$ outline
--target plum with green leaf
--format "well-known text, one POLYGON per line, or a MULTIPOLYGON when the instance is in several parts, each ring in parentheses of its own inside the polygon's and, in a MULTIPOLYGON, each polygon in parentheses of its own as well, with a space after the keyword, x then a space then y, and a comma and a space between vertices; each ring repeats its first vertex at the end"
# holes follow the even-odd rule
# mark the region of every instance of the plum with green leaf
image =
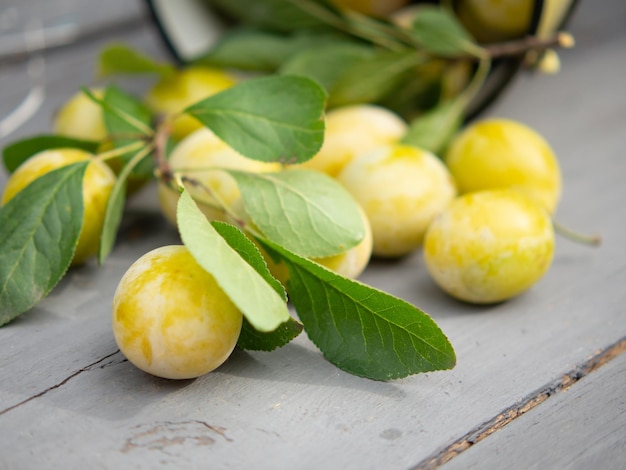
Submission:
POLYGON ((84 262, 97 253, 100 242, 100 237, 104 221, 104 217, 107 203, 116 179, 115 174, 107 165, 93 155, 83 150, 67 148, 63 149, 45 150, 33 156, 20 165, 10 177, 4 189, 2 196, 2 205, 6 204, 22 190, 39 177, 56 169, 78 162, 89 161, 84 177, 82 194, 84 211, 82 228, 73 257, 72 264, 77 265, 84 262))
POLYGON ((155 113, 171 119, 172 135, 175 139, 179 140, 201 128, 201 124, 193 117, 182 112, 185 108, 214 94, 231 87, 238 81, 235 77, 220 69, 198 66, 189 66, 163 77, 152 87, 148 91, 145 97, 146 103, 155 113))
POLYGON ((129 269, 120 280, 113 299, 112 322, 115 339, 121 351, 132 364, 153 375, 171 379, 186 379, 199 377, 215 369, 227 359, 236 345, 242 326, 242 314, 220 287, 214 278, 198 264, 185 246, 173 245, 158 248, 140 257, 129 269))
POLYGON ((311 159, 303 163, 302 167, 320 171, 334 177, 358 155, 384 145, 394 144, 400 140, 406 132, 408 127, 406 122, 399 116, 393 112, 381 106, 366 104, 337 107, 326 112, 324 142, 319 152, 311 159))
POLYGON ((373 255, 380 257, 397 257, 409 254, 421 246, 424 235, 429 224, 447 205, 457 195, 454 179, 441 161, 432 153, 413 146, 396 144, 382 147, 361 155, 344 168, 338 177, 339 182, 345 186, 365 211, 371 225, 373 234, 373 255))

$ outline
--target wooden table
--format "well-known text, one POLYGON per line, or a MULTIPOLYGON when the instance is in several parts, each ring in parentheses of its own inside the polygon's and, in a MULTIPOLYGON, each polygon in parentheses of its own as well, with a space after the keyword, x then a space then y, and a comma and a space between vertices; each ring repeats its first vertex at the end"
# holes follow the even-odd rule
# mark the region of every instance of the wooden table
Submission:
MULTIPOLYGON (((160 380, 139 371, 118 352, 110 327, 111 299, 119 278, 130 264, 148 249, 178 241, 175 231, 167 227, 157 211, 152 186, 142 194, 111 258, 100 268, 93 264, 72 271, 45 301, 0 331, 0 469, 103 468, 237 468, 426 469, 573 468, 626 469, 626 286, 626 2, 584 0, 571 27, 578 46, 562 54, 562 71, 556 76, 522 75, 488 114, 522 120, 544 134, 559 155, 564 176, 564 195, 557 217, 563 224, 603 235, 603 246, 591 249, 559 237, 553 266, 539 284, 512 301, 489 307, 470 307, 445 297, 428 278, 420 253, 394 263, 373 262, 361 279, 401 297, 429 312, 449 337, 457 352, 458 364, 452 371, 424 374, 385 383, 353 377, 327 363, 305 335, 272 354, 236 351, 222 368, 197 380, 177 381, 160 380)), ((92 85, 96 51, 111 40, 124 41, 159 59, 167 54, 140 1, 5 0, 0 7, 0 39, 10 36, 5 26, 16 19, 31 29, 38 19, 46 28, 72 22, 79 28, 64 30, 80 37, 69 45, 52 49, 35 60, 13 57, 0 63, 0 120, 6 117, 35 86, 42 86, 31 104, 42 106, 14 130, 2 126, 0 146, 21 136, 50 131, 52 112, 82 85, 92 85), (43 81, 36 77, 44 65, 43 81)), ((144 90, 145 83, 123 80, 120 85, 131 91, 144 90)), ((0 187, 5 186, 6 174, 0 172, 0 187)))

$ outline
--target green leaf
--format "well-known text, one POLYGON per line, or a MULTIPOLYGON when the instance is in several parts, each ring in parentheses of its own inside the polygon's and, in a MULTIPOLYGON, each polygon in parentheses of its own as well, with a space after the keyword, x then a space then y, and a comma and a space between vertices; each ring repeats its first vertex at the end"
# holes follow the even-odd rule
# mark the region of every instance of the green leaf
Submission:
POLYGON ((178 203, 177 220, 182 241, 199 264, 214 277, 216 281, 256 330, 263 331, 272 331, 290 318, 285 301, 263 277, 234 250, 229 245, 207 220, 187 191, 183 191, 178 203))
POLYGON ((308 48, 292 55, 279 69, 278 73, 304 76, 315 80, 327 90, 331 90, 337 80, 348 67, 373 55, 373 50, 369 47, 344 41, 331 43, 308 48))
POLYGON ((442 104, 413 120, 410 124, 409 130, 402 139, 402 143, 415 146, 430 151, 435 154, 441 156, 447 145, 452 138, 462 125, 464 116, 463 107, 456 101, 449 101, 442 104))
POLYGON ((406 49, 401 51, 389 51, 379 52, 376 56, 356 62, 346 69, 337 79, 331 90, 329 100, 329 107, 334 107, 360 103, 369 103, 378 102, 397 87, 399 83, 403 81, 412 68, 426 60, 424 56, 413 50, 406 49))
POLYGON ((249 0, 212 0, 211 4, 230 16, 242 23, 262 27, 260 28, 276 31, 288 32, 314 29, 319 30, 327 29, 326 24, 298 7, 296 2, 287 2, 284 0, 256 0, 252 2, 249 0))
POLYGON ((184 111, 195 117, 238 152, 247 157, 263 161, 277 161, 287 163, 298 163, 309 159, 318 152, 323 142, 324 128, 323 114, 325 101, 325 92, 317 83, 304 77, 288 76, 271 76, 261 78, 249 79, 189 107, 184 111))
POLYGON ((220 234, 233 250, 234 250, 263 277, 266 282, 278 293, 286 303, 287 297, 285 289, 279 281, 273 277, 262 254, 256 245, 240 230, 236 227, 227 223, 212 220, 211 224, 216 231, 220 234))
POLYGON ((82 184, 84 173, 89 162, 78 162, 52 171, 35 180, 0 209, 0 303, 0 325, 7 323, 32 307, 47 295, 64 275, 70 265, 82 226, 83 216, 82 184))
POLYGON ((322 257, 335 255, 355 246, 364 238, 365 228, 356 203, 351 195, 334 179, 319 172, 303 169, 292 169, 275 173, 251 173, 225 169, 237 181, 246 213, 267 238, 303 256, 312 257, 322 257))
MULTIPOLYGON (((336 44, 339 39, 338 35, 334 33, 312 33, 308 31, 299 31, 292 34, 282 34, 240 27, 225 33, 216 44, 202 56, 195 60, 194 63, 243 70, 267 72, 274 72, 295 54, 316 47, 324 47, 328 44, 336 44)), ((342 42, 346 42, 345 37, 342 42)))
MULTIPOLYGON (((284 301, 288 300, 283 285, 272 276, 263 257, 258 248, 244 233, 234 226, 223 222, 212 221, 213 227, 235 251, 255 269, 281 297, 284 301)), ((278 326, 275 330, 268 332, 257 331, 245 318, 237 344, 242 349, 251 350, 270 351, 283 346, 300 334, 303 328, 299 322, 290 317, 287 321, 278 326)))
POLYGON ((114 246, 118 230, 123 217, 123 211, 125 206, 127 182, 135 167, 141 163, 151 151, 150 147, 146 146, 138 151, 134 156, 123 168, 117 177, 107 202, 98 253, 98 263, 101 265, 112 250, 114 246))
POLYGON ((434 54, 446 57, 452 57, 468 53, 480 57, 484 55, 482 49, 475 43, 470 35, 452 13, 449 12, 446 8, 434 6, 423 6, 418 11, 414 19, 411 32, 413 35, 422 46, 434 54))
POLYGON ((97 75, 101 77, 104 76, 118 74, 142 74, 153 73, 165 78, 174 73, 176 69, 172 64, 160 63, 145 55, 123 44, 119 43, 109 45, 103 49, 98 58, 97 66, 97 75))
MULTIPOLYGON (((103 116, 108 135, 113 139, 114 148, 124 147, 139 140, 147 131, 152 132, 152 113, 140 100, 111 85, 106 88, 103 97, 103 116)), ((147 178, 153 177, 154 165, 150 155, 146 154, 144 159, 133 166, 132 175, 147 178)), ((128 152, 120 157, 124 163, 128 163, 134 156, 136 152, 128 152)))
POLYGON ((54 135, 36 135, 7 145, 3 150, 3 159, 6 169, 10 172, 15 171, 19 165, 32 156, 40 152, 48 149, 65 148, 75 148, 84 150, 91 153, 96 153, 100 144, 94 141, 89 141, 54 135))
POLYGON ((288 266, 290 273, 288 288, 295 308, 307 334, 330 362, 349 373, 377 380, 390 380, 418 373, 453 368, 456 361, 455 353, 449 341, 435 322, 425 313, 407 302, 361 283, 344 278, 267 240, 259 240, 262 244, 282 258, 288 266))
POLYGON ((272 351, 287 344, 300 334, 303 329, 302 324, 291 318, 277 327, 276 329, 270 332, 261 332, 257 330, 244 318, 240 335, 238 339, 237 346, 242 349, 260 351, 272 351))

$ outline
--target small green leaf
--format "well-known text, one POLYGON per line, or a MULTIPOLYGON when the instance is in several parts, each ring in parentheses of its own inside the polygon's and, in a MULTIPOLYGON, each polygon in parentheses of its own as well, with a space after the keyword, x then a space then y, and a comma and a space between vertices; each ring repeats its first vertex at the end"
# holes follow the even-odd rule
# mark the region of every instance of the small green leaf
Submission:
POLYGON ((317 83, 304 77, 288 76, 271 76, 261 78, 249 79, 189 107, 184 111, 195 117, 238 152, 247 157, 263 161, 277 161, 287 163, 298 163, 309 159, 318 152, 323 142, 324 130, 323 114, 325 101, 325 92, 317 83))
POLYGON ((316 29, 321 30, 329 28, 324 22, 300 8, 298 2, 287 2, 283 0, 257 0, 253 1, 247 0, 212 0, 211 4, 229 16, 235 18, 241 23, 257 26, 269 30, 287 32, 316 29))
MULTIPOLYGON (((285 290, 281 283, 272 276, 263 257, 258 248, 244 233, 234 226, 223 222, 211 221, 214 228, 235 251, 255 269, 282 298, 285 302, 287 299, 285 290)), ((242 329, 237 345, 242 349, 251 350, 270 351, 283 346, 300 334, 302 330, 302 325, 291 317, 271 332, 261 332, 256 329, 244 318, 242 329)))
POLYGON ((266 281, 263 277, 234 250, 229 245, 207 220, 187 191, 183 191, 178 203, 177 220, 182 241, 199 264, 212 275, 220 286, 256 330, 263 331, 272 331, 291 318, 283 298, 266 281))
MULTIPOLYGON (((324 47, 328 44, 337 44, 339 35, 332 33, 313 33, 309 31, 299 31, 292 34, 273 33, 262 30, 257 30, 244 27, 239 27, 226 32, 214 46, 204 55, 195 60, 194 63, 243 70, 267 72, 274 72, 291 57, 303 50, 308 50, 315 47, 324 47)), ((344 38, 342 42, 347 42, 344 38)))
POLYGON ((104 76, 118 74, 142 74, 153 73, 165 78, 173 74, 176 70, 174 66, 170 64, 156 62, 151 58, 123 44, 111 44, 104 49, 100 54, 97 65, 97 75, 101 77, 104 76))
MULTIPOLYGON (((141 139, 142 135, 147 131, 152 132, 152 113, 141 101, 114 86, 108 86, 105 90, 103 98, 103 113, 105 125, 108 134, 113 140, 114 147, 118 148, 126 146, 141 139)), ((146 153, 145 158, 133 165, 132 175, 147 178, 153 177, 154 165, 151 158, 146 153)), ((135 156, 136 152, 129 152, 120 157, 125 164, 135 156)))
POLYGON ((0 209, 0 303, 0 325, 7 323, 32 307, 47 295, 64 275, 70 265, 83 222, 82 181, 88 162, 78 162, 52 171, 35 180, 0 209))
POLYGON ((355 246, 364 238, 365 228, 356 203, 351 195, 334 179, 324 174, 312 170, 292 169, 275 173, 251 173, 234 170, 226 170, 237 182, 246 212, 255 224, 267 238, 303 256, 312 257, 322 257, 335 255, 355 246))
POLYGON ((138 151, 134 156, 123 168, 117 177, 107 202, 98 253, 98 263, 102 264, 113 248, 119 227, 122 220, 126 197, 126 190, 128 179, 134 168, 142 162, 150 152, 151 148, 146 146, 138 151))
POLYGON ((438 55, 446 57, 451 56, 456 56, 469 53, 480 57, 484 55, 482 50, 473 40, 471 36, 464 28, 454 15, 444 8, 435 6, 424 6, 418 10, 414 19, 411 32, 420 44, 432 53, 438 55))
POLYGON ((280 282, 273 277, 262 254, 256 245, 240 230, 236 227, 227 223, 212 220, 211 224, 216 231, 220 234, 233 250, 234 250, 263 277, 268 284, 278 293, 285 302, 287 301, 286 291, 280 282))
POLYGON ((290 53, 292 48, 290 37, 266 32, 246 29, 238 29, 226 33, 220 39, 208 52, 194 61, 195 63, 213 66, 233 68, 243 70, 270 72, 274 72, 290 53))
POLYGON ((149 110, 137 99, 125 93, 111 85, 105 90, 104 97, 101 99, 94 95, 92 91, 85 87, 81 88, 82 92, 86 94, 92 101, 100 105, 103 110, 103 115, 108 134, 114 134, 111 136, 120 146, 128 143, 129 134, 134 137, 143 137, 152 136, 154 132, 150 124, 151 118, 149 110))
POLYGON ((329 100, 329 107, 334 107, 352 104, 378 102, 397 87, 411 70, 415 66, 423 62, 426 58, 414 50, 406 49, 399 51, 389 51, 379 52, 376 56, 356 62, 349 67, 338 77, 331 90, 329 100))
POLYGON ((308 48, 292 55, 279 69, 278 73, 304 76, 315 80, 329 92, 339 77, 353 64, 373 56, 373 50, 369 47, 344 41, 337 41, 327 44, 308 48))
POLYGON ((272 351, 287 344, 300 334, 303 329, 302 324, 291 318, 277 327, 276 329, 270 332, 261 332, 257 330, 244 318, 240 335, 237 344, 238 347, 245 350, 266 351, 272 351))
POLYGON ((447 145, 452 138, 462 125, 464 116, 463 107, 456 101, 449 101, 442 104, 413 120, 410 124, 409 130, 402 139, 402 143, 415 146, 430 151, 435 154, 441 156, 447 145))
POLYGON ((75 148, 84 150, 91 153, 96 153, 100 144, 94 141, 89 141, 54 135, 37 135, 7 145, 3 150, 3 160, 7 171, 12 172, 16 170, 19 165, 32 156, 40 152, 48 149, 65 148, 75 148))
POLYGON ((331 363, 352 374, 378 380, 390 380, 413 374, 452 368, 456 361, 454 350, 446 337, 434 321, 427 314, 405 301, 355 281, 344 278, 267 240, 259 240, 262 244, 282 258, 288 266, 290 274, 288 289, 297 312, 307 334, 331 363))

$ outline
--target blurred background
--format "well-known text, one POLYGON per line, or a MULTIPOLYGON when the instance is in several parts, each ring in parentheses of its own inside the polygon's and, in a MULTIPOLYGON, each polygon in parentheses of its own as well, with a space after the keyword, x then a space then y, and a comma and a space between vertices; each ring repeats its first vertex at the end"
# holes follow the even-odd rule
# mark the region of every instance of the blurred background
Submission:
MULTIPOLYGON (((0 9, 0 148, 24 136, 51 132, 51 122, 56 109, 82 86, 99 84, 94 71, 98 51, 112 41, 123 42, 156 59, 174 61, 145 0, 110 0, 106 2, 95 0, 4 0, 0 9)), ((562 65, 560 73, 551 76, 517 73, 515 82, 487 112, 519 119, 540 128, 547 128, 546 133, 558 133, 560 128, 547 126, 542 121, 543 109, 548 106, 563 106, 563 119, 572 119, 572 113, 582 113, 586 110, 576 105, 581 95, 592 96, 598 87, 613 86, 614 78, 606 86, 602 82, 610 77, 624 77, 626 59, 620 46, 626 30, 626 2, 614 0, 581 0, 569 27, 576 40, 576 48, 560 51, 562 65), (594 53, 599 48, 614 48, 615 60, 608 71, 604 61, 601 68, 595 64, 594 53)), ((129 91, 142 95, 151 81, 150 77, 129 79, 116 77, 115 81, 129 91)), ((0 187, 4 186, 6 172, 3 167, 0 171, 0 187)), ((607 118, 608 129, 614 128, 616 122, 607 118)), ((592 106, 602 106, 602 97, 598 102, 590 101, 592 106)), ((546 135, 551 141, 558 142, 558 136, 546 135)), ((563 131, 571 132, 571 126, 562 126, 563 131)))

